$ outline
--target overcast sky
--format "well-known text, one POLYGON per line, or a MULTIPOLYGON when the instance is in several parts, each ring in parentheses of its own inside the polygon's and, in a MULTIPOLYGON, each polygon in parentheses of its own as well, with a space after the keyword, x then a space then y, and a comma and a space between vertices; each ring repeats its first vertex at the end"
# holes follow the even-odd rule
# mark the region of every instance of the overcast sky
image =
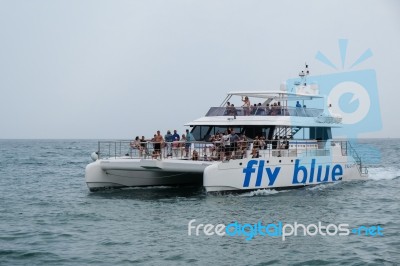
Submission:
POLYGON ((337 73, 346 69, 334 69, 315 59, 319 50, 335 64, 341 66, 338 39, 348 39, 347 62, 353 62, 368 48, 374 55, 351 70, 373 69, 376 73, 383 129, 375 132, 367 132, 361 137, 400 137, 399 111, 400 107, 400 86, 398 82, 400 75, 400 1, 307 1, 226 0, 178 1, 155 0, 131 1, 62 1, 36 1, 0 0, 0 138, 82 138, 101 139, 106 138, 129 139, 137 135, 151 136, 157 130, 177 129, 181 133, 186 123, 205 114, 210 106, 219 106, 228 91, 278 89, 282 81, 295 77, 305 62, 309 63, 312 74, 319 75, 337 73))

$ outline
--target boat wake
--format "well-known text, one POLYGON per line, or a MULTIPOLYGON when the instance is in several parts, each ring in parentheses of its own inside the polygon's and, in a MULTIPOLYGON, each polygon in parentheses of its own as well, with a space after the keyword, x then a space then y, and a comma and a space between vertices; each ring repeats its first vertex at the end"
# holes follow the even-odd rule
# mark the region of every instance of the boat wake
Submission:
POLYGON ((376 168, 368 168, 369 178, 369 179, 374 180, 392 180, 400 177, 400 169, 393 167, 378 167, 376 168))
POLYGON ((121 190, 148 190, 163 189, 167 189, 176 188, 176 186, 145 186, 143 187, 130 187, 118 188, 121 190))
POLYGON ((283 192, 287 192, 289 190, 282 190, 278 191, 273 189, 261 189, 253 191, 244 193, 239 195, 239 196, 244 197, 262 196, 268 196, 276 194, 283 192))
POLYGON ((339 184, 341 184, 341 182, 331 182, 333 183, 319 184, 314 186, 310 186, 306 188, 306 190, 313 191, 320 191, 331 188, 339 184))

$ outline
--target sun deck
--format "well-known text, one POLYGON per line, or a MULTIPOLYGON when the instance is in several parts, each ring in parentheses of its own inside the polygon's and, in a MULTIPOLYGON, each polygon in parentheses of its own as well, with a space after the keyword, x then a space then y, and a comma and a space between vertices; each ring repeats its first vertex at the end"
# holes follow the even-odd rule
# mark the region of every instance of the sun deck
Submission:
POLYGON ((266 106, 254 106, 250 107, 250 111, 248 115, 245 112, 244 107, 211 107, 205 116, 208 117, 217 116, 279 116, 286 116, 307 117, 317 117, 323 113, 323 109, 312 108, 298 107, 286 107, 280 106, 276 108, 270 108, 266 106))
MULTIPOLYGON (((233 116, 234 118, 237 116, 285 116, 308 117, 317 117, 324 112, 324 108, 307 108, 305 101, 308 101, 320 99, 324 99, 324 97, 316 94, 294 93, 286 91, 237 91, 233 92, 229 92, 219 107, 211 107, 205 116, 207 117, 218 116, 233 116), (243 97, 248 97, 253 104, 249 106, 243 106, 243 97), (236 106, 233 104, 239 102, 236 106), (240 96, 240 100, 236 98, 240 96)), ((321 102, 321 107, 324 107, 323 102, 321 102)))

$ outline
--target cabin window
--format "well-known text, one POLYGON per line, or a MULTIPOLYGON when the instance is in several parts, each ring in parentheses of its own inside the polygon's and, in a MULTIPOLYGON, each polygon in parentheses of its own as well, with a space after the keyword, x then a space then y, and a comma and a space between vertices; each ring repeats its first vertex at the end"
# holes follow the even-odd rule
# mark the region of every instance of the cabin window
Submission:
MULTIPOLYGON (((208 141, 212 134, 213 135, 214 135, 218 133, 224 133, 228 128, 232 128, 232 127, 222 126, 194 126, 191 132, 196 141, 208 141)), ((233 129, 234 130, 236 134, 242 134, 243 129, 240 127, 233 127, 233 129)))

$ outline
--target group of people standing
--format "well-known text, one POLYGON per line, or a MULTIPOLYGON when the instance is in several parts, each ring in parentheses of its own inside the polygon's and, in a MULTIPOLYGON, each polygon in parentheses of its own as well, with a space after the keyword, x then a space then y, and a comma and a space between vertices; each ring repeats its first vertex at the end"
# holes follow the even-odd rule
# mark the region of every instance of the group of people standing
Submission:
POLYGON ((209 159, 224 160, 228 160, 234 158, 242 158, 246 157, 246 150, 248 149, 249 143, 245 135, 237 135, 233 129, 228 129, 223 133, 216 132, 218 133, 214 135, 211 135, 208 141, 210 144, 208 147, 211 158, 209 159))
POLYGON ((163 137, 159 129, 154 136, 150 139, 146 139, 143 135, 140 139, 138 135, 134 140, 130 142, 130 154, 131 158, 135 151, 138 151, 140 158, 144 155, 151 156, 155 159, 160 158, 161 154, 163 148, 165 151, 164 157, 172 157, 174 152, 176 157, 178 155, 178 151, 181 150, 181 156, 183 156, 183 152, 185 152, 185 156, 188 157, 191 142, 195 140, 191 133, 186 128, 186 134, 179 135, 175 129, 173 135, 169 129, 163 137), (151 155, 150 150, 152 150, 151 155))
MULTIPOLYGON (((264 106, 260 103, 252 105, 251 104, 249 99, 247 96, 243 97, 242 98, 243 105, 241 106, 243 109, 243 114, 244 116, 255 115, 268 115, 275 116, 285 114, 285 112, 286 108, 282 106, 280 102, 279 101, 269 104, 269 103, 264 106)), ((233 115, 236 119, 237 113, 237 111, 234 105, 227 101, 226 106, 226 115, 233 115)))
POLYGON ((276 136, 274 140, 268 140, 263 136, 255 136, 254 140, 249 139, 243 134, 238 135, 233 128, 229 128, 223 133, 218 132, 206 139, 206 143, 200 144, 202 146, 191 145, 196 141, 187 128, 186 134, 179 135, 175 129, 172 134, 170 130, 163 136, 159 130, 151 139, 146 139, 143 135, 140 139, 138 135, 134 140, 130 142, 130 154, 125 155, 133 157, 138 154, 140 158, 145 155, 155 159, 173 157, 180 157, 185 159, 200 160, 216 160, 221 161, 225 160, 246 158, 248 155, 248 150, 252 148, 249 156, 257 159, 260 155, 260 150, 269 149, 288 149, 289 139, 276 136))

